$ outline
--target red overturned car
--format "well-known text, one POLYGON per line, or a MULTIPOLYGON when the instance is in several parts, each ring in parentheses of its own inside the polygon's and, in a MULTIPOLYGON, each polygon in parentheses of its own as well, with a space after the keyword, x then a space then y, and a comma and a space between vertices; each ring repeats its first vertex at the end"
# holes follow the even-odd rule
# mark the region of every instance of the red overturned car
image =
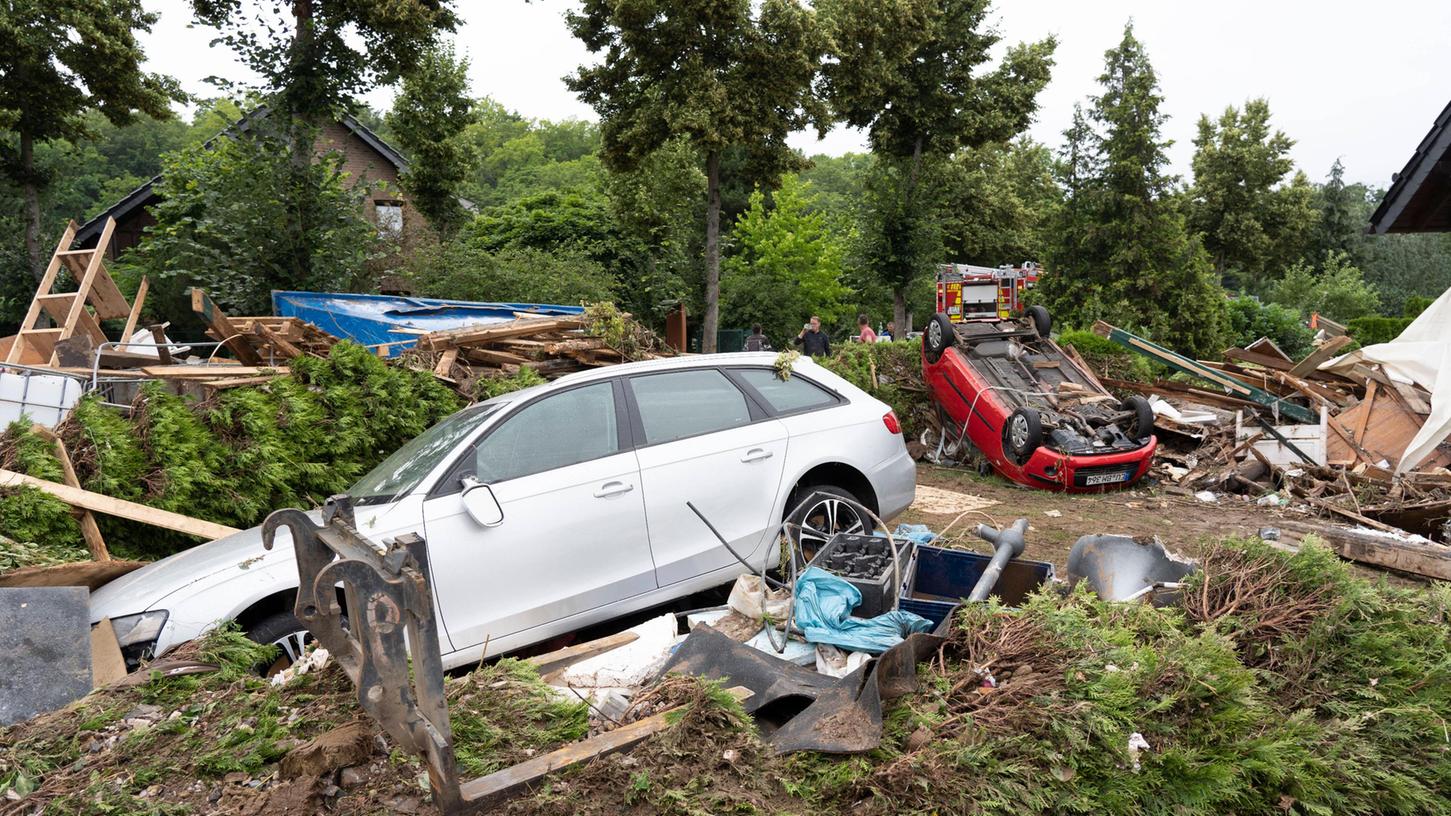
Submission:
POLYGON ((1140 396, 1120 402, 1050 338, 1051 320, 1043 306, 1031 306, 1015 317, 1018 287, 995 285, 989 303, 987 287, 982 287, 983 303, 963 302, 964 296, 944 304, 939 285, 939 309, 924 333, 922 345, 924 379, 943 416, 943 438, 959 448, 968 441, 986 464, 1014 482, 1043 489, 1072 492, 1098 492, 1128 486, 1138 481, 1148 469, 1157 446, 1151 406, 1140 396))

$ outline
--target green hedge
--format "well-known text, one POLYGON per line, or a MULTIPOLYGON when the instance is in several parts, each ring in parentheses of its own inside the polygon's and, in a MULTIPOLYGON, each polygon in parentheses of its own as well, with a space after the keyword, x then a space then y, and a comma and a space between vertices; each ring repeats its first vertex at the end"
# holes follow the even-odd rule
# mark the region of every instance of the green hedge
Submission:
POLYGON ((1350 335, 1362 346, 1388 342, 1400 335, 1415 317, 1398 317, 1366 316, 1350 320, 1347 325, 1350 335))
POLYGON ((1142 382, 1153 382, 1160 373, 1153 362, 1117 343, 1085 330, 1065 330, 1056 338, 1060 346, 1072 346, 1098 376, 1142 382))
POLYGON ((891 406, 902 424, 904 433, 909 441, 918 437, 935 408, 922 380, 920 338, 883 343, 844 343, 837 346, 833 355, 815 361, 891 406))
MULTIPOLYGON (((294 361, 291 375, 260 386, 224 390, 202 403, 172 394, 159 384, 146 385, 129 418, 90 399, 83 399, 60 429, 84 487, 93 491, 237 527, 255 526, 274 508, 312 506, 341 491, 401 445, 462 405, 460 399, 428 372, 389 365, 358 344, 339 343, 327 359, 305 358, 294 361)), ((35 490, 23 489, 0 496, 0 536, 84 555, 83 541, 66 505, 35 490)), ((141 557, 162 556, 197 543, 195 539, 114 518, 99 517, 102 530, 113 553, 141 557)), ((49 444, 18 422, 0 436, 0 465, 58 482, 61 471, 49 444)))

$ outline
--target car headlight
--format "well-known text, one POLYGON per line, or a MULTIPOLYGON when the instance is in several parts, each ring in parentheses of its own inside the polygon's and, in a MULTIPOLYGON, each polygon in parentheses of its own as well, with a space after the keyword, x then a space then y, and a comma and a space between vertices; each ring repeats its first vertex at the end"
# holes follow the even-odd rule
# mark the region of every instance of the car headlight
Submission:
POLYGON ((112 623, 119 646, 123 647, 157 640, 163 627, 169 616, 169 612, 165 610, 155 610, 113 619, 112 623))

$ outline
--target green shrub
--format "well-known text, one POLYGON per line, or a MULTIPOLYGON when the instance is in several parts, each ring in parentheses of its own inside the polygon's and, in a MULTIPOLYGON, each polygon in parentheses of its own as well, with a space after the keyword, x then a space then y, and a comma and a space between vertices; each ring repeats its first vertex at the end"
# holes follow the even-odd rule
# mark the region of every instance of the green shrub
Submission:
POLYGON ((1062 346, 1072 347, 1098 376, 1141 382, 1153 382, 1161 373, 1160 369, 1151 361, 1117 343, 1088 331, 1078 330, 1067 330, 1060 333, 1056 341, 1062 346))
POLYGON ((1414 317, 1399 317, 1366 316, 1352 319, 1346 324, 1350 335, 1362 346, 1388 342, 1392 341, 1404 331, 1414 319, 1414 317))
MULTIPOLYGON (((427 372, 389 365, 358 344, 339 343, 327 359, 301 358, 294 362, 291 375, 257 387, 228 389, 201 404, 171 393, 158 383, 146 385, 130 420, 87 397, 59 429, 85 488, 242 529, 257 524, 274 508, 315 506, 330 495, 342 491, 394 450, 460 406, 459 398, 427 372)), ((35 490, 25 489, 0 497, 0 534, 20 542, 75 548, 82 555, 80 532, 66 505, 35 490)), ((196 544, 195 539, 111 517, 98 518, 111 550, 121 555, 156 557, 196 544)), ((18 423, 0 437, 0 463, 53 482, 61 479, 59 464, 48 441, 18 423)))
POLYGON ((1294 308, 1275 303, 1264 303, 1251 296, 1241 296, 1230 301, 1228 305, 1230 341, 1235 346, 1242 348, 1266 336, 1293 359, 1300 359, 1311 351, 1314 334, 1305 324, 1302 314, 1294 308))
POLYGON ((901 422, 906 439, 914 439, 926 426, 928 419, 936 410, 923 384, 921 370, 921 340, 915 339, 873 344, 853 343, 838 344, 830 357, 817 357, 814 361, 891 406, 901 422))

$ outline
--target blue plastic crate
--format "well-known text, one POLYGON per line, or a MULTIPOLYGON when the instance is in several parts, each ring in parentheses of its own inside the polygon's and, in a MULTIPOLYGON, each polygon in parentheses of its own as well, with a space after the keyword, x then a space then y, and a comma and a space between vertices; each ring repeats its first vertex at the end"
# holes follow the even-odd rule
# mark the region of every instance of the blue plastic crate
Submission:
MULTIPOLYGON (((948 549, 927 545, 918 545, 915 568, 909 584, 908 598, 917 601, 955 602, 969 595, 989 563, 991 556, 968 551, 948 549)), ((1054 578, 1054 566, 1047 562, 1016 559, 1008 562, 991 594, 1008 606, 1020 605, 1031 592, 1054 578)))
POLYGON ((944 634, 952 616, 959 607, 959 603, 931 600, 922 600, 904 597, 899 600, 899 609, 917 614, 927 619, 933 623, 933 632, 937 634, 944 634))

